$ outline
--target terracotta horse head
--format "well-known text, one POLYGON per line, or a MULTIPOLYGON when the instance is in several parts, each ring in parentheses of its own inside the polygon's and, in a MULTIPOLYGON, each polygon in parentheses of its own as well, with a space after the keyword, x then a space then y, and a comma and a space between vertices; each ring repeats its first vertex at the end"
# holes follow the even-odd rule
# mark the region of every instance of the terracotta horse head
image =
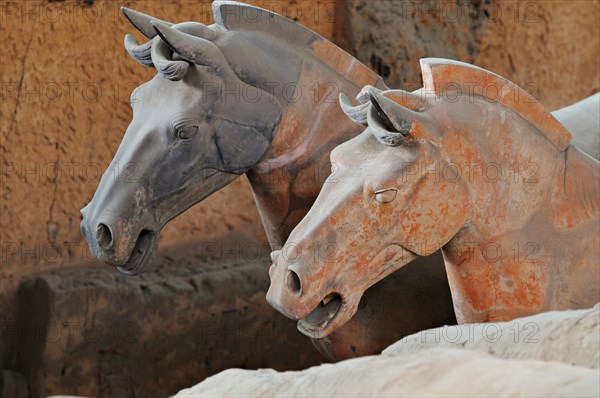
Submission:
POLYGON ((300 320, 299 328, 308 335, 326 335, 352 318, 365 289, 417 258, 442 249, 458 322, 505 320, 545 310, 589 307, 600 299, 600 274, 600 163, 570 144, 571 134, 528 93, 504 78, 472 65, 446 60, 424 58, 421 62, 424 88, 412 93, 399 90, 382 91, 368 86, 358 98, 364 103, 354 108, 343 95, 340 100, 348 116, 367 127, 364 133, 332 150, 331 161, 337 166, 310 211, 292 233, 282 250, 274 253, 268 301, 286 316, 300 320))
POLYGON ((160 231, 170 220, 250 170, 254 180, 266 179, 271 183, 269 189, 253 186, 272 245, 280 245, 310 205, 327 173, 317 173, 328 161, 328 150, 360 132, 337 108, 336 100, 339 90, 359 91, 363 84, 381 84, 380 78, 350 56, 310 30, 277 15, 258 8, 227 1, 212 4, 216 24, 208 26, 195 22, 172 24, 129 9, 123 9, 125 16, 150 41, 140 46, 130 34, 125 37, 125 49, 139 64, 157 69, 156 76, 132 92, 133 119, 111 164, 102 179, 92 200, 82 211, 81 229, 94 256, 129 274, 143 273, 153 261, 160 231), (286 197, 290 179, 296 179, 292 204, 286 197), (323 129, 328 132, 315 138, 315 132, 323 129))

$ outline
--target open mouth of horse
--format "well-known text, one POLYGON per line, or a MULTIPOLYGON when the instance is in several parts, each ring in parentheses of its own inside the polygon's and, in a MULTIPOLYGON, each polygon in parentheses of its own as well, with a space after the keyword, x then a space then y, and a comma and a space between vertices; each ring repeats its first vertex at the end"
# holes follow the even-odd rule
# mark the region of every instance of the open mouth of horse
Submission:
POLYGON ((153 260, 156 249, 156 240, 155 235, 152 231, 146 230, 142 230, 138 238, 130 256, 127 262, 116 268, 122 273, 128 275, 136 275, 145 271, 149 267, 153 260))
POLYGON ((391 273, 414 259, 417 255, 409 251, 399 244, 390 244, 374 256, 368 264, 369 269, 380 270, 376 273, 372 274, 372 282, 367 285, 362 289, 357 288, 352 291, 346 291, 342 297, 339 293, 332 292, 325 296, 309 314, 304 318, 298 321, 298 328, 300 332, 312 338, 319 339, 325 337, 346 323, 356 312, 362 296, 365 290, 391 273))
POLYGON ((343 300, 340 294, 332 292, 323 298, 315 308, 304 318, 298 321, 298 327, 301 332, 315 338, 324 337, 319 335, 324 333, 335 320, 340 312, 343 304, 343 300))

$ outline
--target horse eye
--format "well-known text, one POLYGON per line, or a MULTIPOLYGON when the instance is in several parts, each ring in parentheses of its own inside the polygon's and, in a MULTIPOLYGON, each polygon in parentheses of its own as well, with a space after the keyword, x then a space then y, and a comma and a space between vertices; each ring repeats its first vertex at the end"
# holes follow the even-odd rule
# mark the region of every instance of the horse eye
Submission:
POLYGON ((195 125, 191 126, 188 126, 178 129, 178 138, 182 140, 189 140, 193 138, 196 134, 199 128, 199 126, 195 125))
POLYGON ((386 188, 388 189, 383 189, 375 191, 375 199, 377 202, 384 203, 388 203, 392 201, 396 198, 398 190, 397 188, 386 188))

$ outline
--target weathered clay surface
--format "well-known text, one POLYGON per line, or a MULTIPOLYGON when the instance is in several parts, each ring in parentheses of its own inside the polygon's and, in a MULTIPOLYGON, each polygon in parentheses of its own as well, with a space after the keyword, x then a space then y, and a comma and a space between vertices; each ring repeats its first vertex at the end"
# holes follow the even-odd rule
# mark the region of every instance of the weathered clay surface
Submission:
POLYGON ((413 343, 398 342, 380 355, 347 360, 333 365, 327 364, 301 371, 280 373, 269 369, 254 371, 231 369, 211 377, 191 388, 180 391, 176 396, 185 397, 226 396, 414 396, 512 396, 516 397, 539 396, 573 396, 592 397, 600 394, 600 376, 597 371, 599 348, 598 340, 599 306, 591 310, 560 312, 552 312, 514 320, 522 325, 533 324, 539 325, 539 350, 530 348, 526 340, 520 339, 515 344, 513 335, 503 334, 511 330, 508 324, 488 324, 489 330, 502 330, 502 336, 490 353, 480 352, 476 344, 482 344, 482 335, 471 335, 475 343, 456 344, 450 349, 447 343, 435 344, 428 339, 436 335, 445 335, 445 328, 440 328, 410 336, 407 340, 413 343), (422 345, 417 342, 423 335, 428 337, 422 345), (552 362, 550 357, 561 362, 552 362), (579 343, 581 348, 574 348, 579 343))
POLYGON ((453 325, 420 332, 407 337, 387 348, 383 354, 410 353, 431 348, 457 348, 485 352, 499 358, 524 360, 531 359, 556 362, 597 369, 600 365, 600 303, 590 309, 547 312, 506 322, 492 323, 453 325))
POLYGON ((325 185, 313 207, 294 231, 281 251, 274 254, 268 301, 285 315, 298 320, 301 330, 308 335, 327 335, 353 316, 363 291, 399 267, 439 249, 443 252, 458 323, 510 320, 517 317, 555 309, 584 308, 597 302, 600 295, 600 238, 597 233, 600 223, 600 162, 586 155, 571 144, 571 135, 539 102, 513 83, 486 70, 455 61, 428 58, 421 60, 424 89, 410 93, 400 90, 383 91, 367 86, 358 98, 364 104, 354 107, 343 96, 340 103, 352 119, 367 126, 363 134, 332 150, 332 162, 339 167, 332 176, 338 183, 325 185), (328 245, 338 248, 328 259, 315 259, 309 254, 315 245, 328 245), (488 171, 493 166, 496 174, 490 175, 488 171))

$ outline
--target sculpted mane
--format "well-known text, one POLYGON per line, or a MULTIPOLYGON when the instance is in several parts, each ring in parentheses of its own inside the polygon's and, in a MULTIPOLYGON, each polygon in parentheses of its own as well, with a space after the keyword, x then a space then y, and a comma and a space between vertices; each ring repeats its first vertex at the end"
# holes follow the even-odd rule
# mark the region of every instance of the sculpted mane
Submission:
POLYGON ((233 1, 217 0, 212 4, 215 23, 230 31, 239 30, 245 30, 264 33, 283 40, 312 54, 340 75, 352 81, 356 81, 359 86, 370 84, 380 87, 384 84, 380 77, 376 83, 371 80, 357 81, 362 76, 371 76, 372 72, 364 65, 355 58, 325 38, 298 23, 280 15, 261 8, 233 1))
POLYGON ((491 102, 496 102, 514 111, 533 125, 559 150, 564 151, 571 142, 572 136, 558 120, 537 101, 534 97, 514 83, 494 73, 469 64, 445 59, 426 58, 420 60, 424 86, 425 90, 441 96, 453 90, 459 90, 463 94, 480 96, 491 102))
POLYGON ((243 30, 262 32, 275 37, 281 38, 292 44, 308 49, 312 42, 323 38, 318 34, 303 26, 285 17, 261 8, 233 1, 214 1, 212 5, 213 13, 215 24, 221 26, 230 31, 243 30))

